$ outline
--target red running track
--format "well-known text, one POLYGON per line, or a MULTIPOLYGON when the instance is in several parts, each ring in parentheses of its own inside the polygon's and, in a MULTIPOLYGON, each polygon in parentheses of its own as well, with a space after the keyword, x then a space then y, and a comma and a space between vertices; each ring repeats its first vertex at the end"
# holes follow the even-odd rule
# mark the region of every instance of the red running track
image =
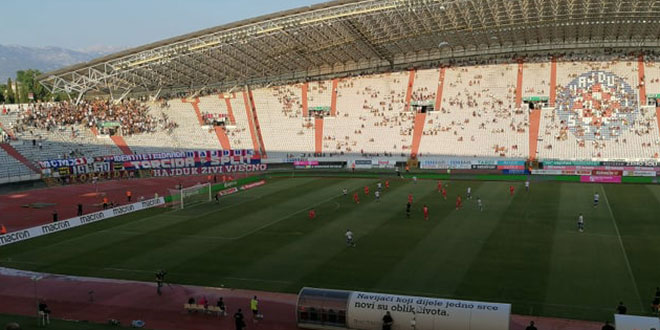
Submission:
POLYGON ((77 203, 82 203, 85 214, 101 210, 101 204, 104 196, 117 204, 127 204, 126 191, 131 190, 134 203, 140 196, 153 197, 156 192, 161 196, 169 195, 169 189, 174 189, 176 185, 182 184, 186 187, 201 182, 207 182, 207 176, 194 176, 190 177, 172 177, 103 181, 96 184, 78 184, 38 189, 0 195, 0 212, 3 216, 0 222, 10 232, 51 222, 53 212, 57 210, 59 219, 65 219, 77 216, 77 203), (26 208, 22 206, 33 203, 47 203, 55 205, 38 208, 26 208))
MULTIPOLYGON (((30 277, 37 275, 44 276, 37 284, 37 297, 46 301, 53 312, 52 317, 60 319, 69 319, 103 323, 115 318, 125 325, 136 319, 145 320, 147 328, 165 330, 188 329, 192 330, 233 329, 232 315, 238 308, 242 308, 247 321, 247 329, 280 330, 297 330, 295 313, 296 295, 255 291, 179 285, 164 286, 162 296, 157 295, 154 283, 35 273, 4 268, 0 268, 0 313, 23 315, 34 315, 36 306, 34 284, 30 277), (190 314, 183 310, 183 304, 191 297, 197 298, 204 296, 209 300, 209 304, 214 304, 218 297, 223 297, 228 310, 228 316, 221 317, 196 313, 190 314), (249 301, 253 295, 258 296, 264 319, 257 322, 251 321, 249 301), (89 294, 90 290, 94 292, 92 302, 89 294)), ((597 330, 603 325, 599 323, 539 317, 512 315, 510 330, 523 330, 533 319, 539 329, 550 330, 597 330)))

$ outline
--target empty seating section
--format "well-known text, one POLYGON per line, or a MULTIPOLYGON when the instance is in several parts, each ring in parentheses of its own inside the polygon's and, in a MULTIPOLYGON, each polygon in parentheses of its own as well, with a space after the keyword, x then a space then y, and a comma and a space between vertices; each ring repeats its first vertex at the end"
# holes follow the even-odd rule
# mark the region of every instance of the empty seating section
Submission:
POLYGON ((435 103, 439 80, 439 69, 431 69, 427 70, 420 70, 416 71, 415 76, 411 98, 411 102, 418 102, 429 103, 432 105, 435 103))
POLYGON ((34 174, 34 172, 24 165, 18 160, 11 156, 4 150, 0 148, 0 183, 4 183, 7 178, 15 177, 34 174))
POLYGON ((337 105, 337 111, 336 118, 324 121, 324 133, 323 150, 329 155, 350 155, 354 156, 369 155, 388 155, 396 157, 407 156, 411 147, 414 113, 403 111, 405 106, 405 97, 409 74, 408 72, 400 72, 377 75, 365 76, 340 80, 338 84, 337 105))
POLYGON ((557 67, 557 104, 554 111, 542 112, 539 139, 539 155, 541 159, 646 159, 658 157, 658 147, 660 143, 655 109, 638 107, 638 81, 636 56, 605 61, 570 58, 559 61, 557 67), (584 74, 596 74, 596 72, 612 73, 623 80, 626 84, 618 84, 613 90, 593 88, 582 95, 574 95, 568 87, 575 79, 584 74), (571 109, 575 109, 583 103, 586 110, 574 110, 575 116, 568 116, 559 109, 570 109, 569 101, 575 103, 571 109), (589 110, 593 99, 594 104, 607 103, 602 112, 589 110), (626 100, 633 106, 626 107, 626 100), (567 100, 561 95, 569 95, 567 100))
MULTIPOLYGON (((172 133, 173 138, 177 140, 179 145, 188 150, 219 150, 221 147, 213 130, 203 129, 199 122, 195 111, 191 103, 185 103, 176 99, 169 102, 169 107, 164 112, 179 125, 172 133)), ((191 99, 187 102, 194 102, 191 99)))
POLYGON ((522 97, 543 96, 549 97, 550 87, 550 59, 548 58, 541 62, 523 63, 523 76, 522 97))
POLYGON ((202 113, 218 114, 227 116, 226 122, 226 131, 232 149, 254 149, 250 137, 250 133, 246 117, 245 106, 243 102, 242 93, 229 93, 223 96, 229 97, 232 104, 233 115, 236 121, 235 125, 232 124, 229 119, 229 112, 225 100, 220 98, 217 94, 214 94, 200 98, 199 108, 202 113), (233 97, 241 100, 240 106, 235 105, 233 97))
POLYGON ((658 63, 659 58, 652 56, 647 55, 645 58, 645 71, 644 69, 646 90, 647 95, 654 94, 660 94, 660 63, 658 63))
POLYGON ((311 109, 311 107, 330 107, 331 103, 332 91, 331 92, 332 85, 332 81, 320 81, 318 82, 313 82, 309 83, 308 100, 308 105, 311 109))
MULTIPOLYGON (((302 110, 302 85, 292 85, 257 89, 253 90, 253 94, 266 150, 270 158, 280 158, 293 153, 314 153, 314 121, 312 117, 304 118, 302 110)), ((315 94, 315 92, 307 94, 315 94)))
POLYGON ((440 111, 433 112, 428 115, 422 138, 419 152, 421 156, 429 155, 497 156, 502 157, 526 157, 528 152, 528 137, 529 113, 515 108, 515 88, 517 80, 517 64, 500 64, 494 65, 459 67, 451 67, 446 70, 442 104, 440 111))

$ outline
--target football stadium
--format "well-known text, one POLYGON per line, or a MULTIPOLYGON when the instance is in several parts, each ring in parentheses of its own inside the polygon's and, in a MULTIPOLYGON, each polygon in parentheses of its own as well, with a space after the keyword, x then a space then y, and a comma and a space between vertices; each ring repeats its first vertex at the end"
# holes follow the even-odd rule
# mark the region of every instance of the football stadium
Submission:
POLYGON ((39 75, 38 84, 65 99, 2 105, 0 116, 0 322, 7 329, 104 329, 127 327, 163 330, 188 329, 358 329, 411 330, 660 329, 660 184, 660 1, 644 0, 338 0, 221 25, 115 53, 39 75))

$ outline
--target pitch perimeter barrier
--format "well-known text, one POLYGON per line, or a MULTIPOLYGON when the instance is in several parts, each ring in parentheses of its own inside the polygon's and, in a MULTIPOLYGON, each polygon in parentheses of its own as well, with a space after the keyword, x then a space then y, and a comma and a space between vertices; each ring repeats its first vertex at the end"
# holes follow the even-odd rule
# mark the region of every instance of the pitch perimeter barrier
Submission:
POLYGON ((29 239, 54 233, 97 222, 127 214, 159 206, 165 204, 164 197, 161 197, 120 206, 64 220, 25 229, 12 232, 0 236, 0 246, 16 243, 29 239))

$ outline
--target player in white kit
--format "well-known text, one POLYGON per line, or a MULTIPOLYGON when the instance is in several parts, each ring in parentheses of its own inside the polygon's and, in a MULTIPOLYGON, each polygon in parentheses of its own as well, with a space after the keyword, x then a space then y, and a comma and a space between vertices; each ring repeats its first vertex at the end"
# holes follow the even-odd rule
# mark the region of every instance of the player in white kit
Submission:
POLYGON ((579 232, 583 232, 584 230, 584 218, 581 212, 579 215, 577 224, 579 232))

